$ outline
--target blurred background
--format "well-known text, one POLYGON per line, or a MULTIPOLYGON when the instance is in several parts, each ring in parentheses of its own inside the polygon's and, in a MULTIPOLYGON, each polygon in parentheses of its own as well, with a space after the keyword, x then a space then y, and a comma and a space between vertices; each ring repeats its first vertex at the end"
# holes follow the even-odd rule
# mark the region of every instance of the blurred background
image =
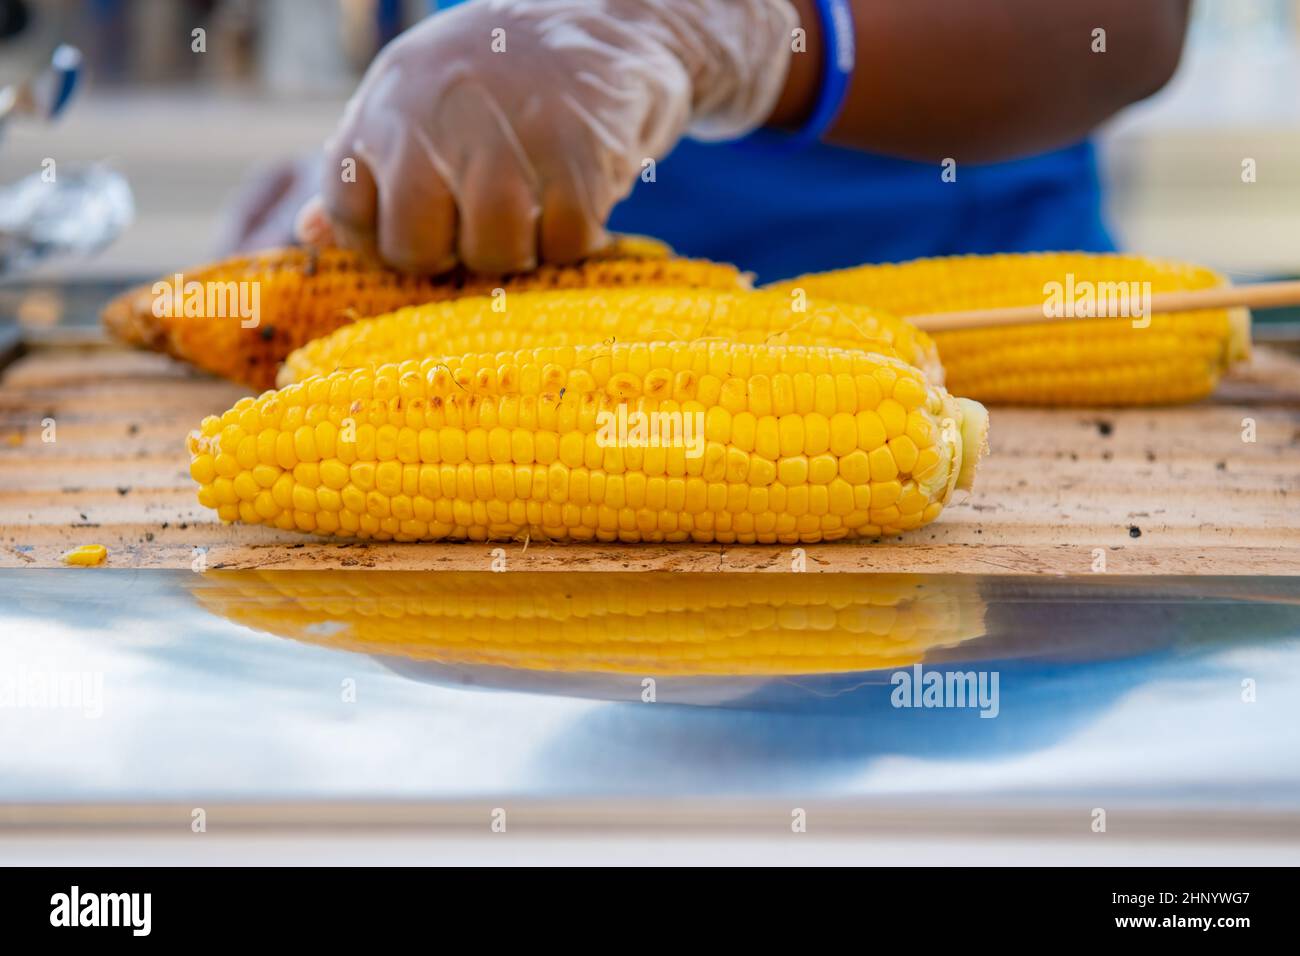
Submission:
MULTIPOLYGON (((63 161, 107 160, 126 175, 135 190, 137 221, 108 251, 76 267, 78 276, 146 276, 207 259, 229 239, 229 225, 220 219, 237 187, 262 173, 261 187, 274 191, 281 185, 267 175, 274 163, 310 154, 329 135, 345 100, 376 49, 437 5, 429 0, 0 0, 0 86, 39 67, 59 41, 77 44, 86 55, 85 87, 55 126, 9 123, 0 142, 0 184, 40 170, 46 156, 63 161), (205 52, 195 53, 194 30, 202 29, 205 52)), ((1173 82, 1156 97, 1122 114, 1102 132, 1112 226, 1124 247, 1201 261, 1242 277, 1300 274, 1300 146, 1300 0, 1199 0, 1182 66, 1173 82), (1254 159, 1257 182, 1242 182, 1242 163, 1254 159)), ((44 270, 68 274, 62 261, 44 270)))

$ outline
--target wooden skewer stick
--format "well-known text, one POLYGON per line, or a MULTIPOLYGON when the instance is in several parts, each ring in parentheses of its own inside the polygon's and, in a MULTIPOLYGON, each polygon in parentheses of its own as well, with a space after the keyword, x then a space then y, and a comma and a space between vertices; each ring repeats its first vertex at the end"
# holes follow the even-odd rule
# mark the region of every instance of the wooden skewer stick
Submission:
MULTIPOLYGON (((1300 281, 1275 282, 1156 293, 1150 297, 1150 314, 1239 307, 1262 309, 1300 305, 1300 281)), ((928 332, 1042 323, 1046 321, 1076 321, 1091 318, 1143 318, 1136 314, 1116 316, 1108 315, 1089 316, 1049 315, 1044 304, 1035 305, 924 314, 905 317, 909 322, 928 332)), ((1103 309, 1107 302, 1097 302, 1103 309)))

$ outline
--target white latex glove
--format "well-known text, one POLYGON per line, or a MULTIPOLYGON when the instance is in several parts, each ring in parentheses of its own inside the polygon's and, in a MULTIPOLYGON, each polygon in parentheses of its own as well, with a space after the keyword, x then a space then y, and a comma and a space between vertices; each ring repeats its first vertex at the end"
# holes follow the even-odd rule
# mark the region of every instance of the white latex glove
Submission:
POLYGON ((384 49, 365 75, 327 149, 321 203, 308 206, 298 223, 305 242, 335 242, 372 252, 399 269, 435 273, 461 263, 475 271, 494 273, 531 269, 540 261, 573 262, 607 242, 603 226, 613 205, 630 191, 647 160, 663 157, 686 131, 703 140, 737 137, 759 126, 770 113, 784 83, 796 15, 788 0, 473 0, 420 22, 384 49), (355 182, 341 175, 348 160, 355 160, 355 182))

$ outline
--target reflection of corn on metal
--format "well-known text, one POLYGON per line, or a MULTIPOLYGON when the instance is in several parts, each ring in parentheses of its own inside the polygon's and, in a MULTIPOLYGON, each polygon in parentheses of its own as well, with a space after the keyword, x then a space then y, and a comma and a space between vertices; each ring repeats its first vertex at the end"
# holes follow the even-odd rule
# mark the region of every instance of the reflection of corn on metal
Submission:
POLYGON ((757 344, 832 346, 878 352, 899 358, 921 369, 938 385, 944 381, 933 340, 914 327, 890 316, 844 303, 814 301, 797 304, 786 294, 710 289, 640 288, 523 293, 510 294, 505 301, 481 296, 415 306, 381 317, 351 324, 303 346, 288 356, 278 378, 281 386, 342 369, 421 358, 602 342, 688 341, 705 338, 757 344))
MULTIPOLYGON (((952 391, 984 402, 1057 405, 1154 404, 1195 400, 1211 393, 1227 366, 1249 355, 1249 314, 1244 308, 1152 315, 1148 326, 1135 328, 1132 319, 1091 319, 933 333, 952 391)), ((1146 289, 1152 293, 1222 286, 1226 279, 1205 267, 1133 256, 1071 253, 928 258, 899 264, 873 265, 799 277, 771 287, 788 294, 798 289, 810 296, 841 299, 904 316, 1044 303, 1059 284, 1061 293, 1092 294, 1095 301, 1130 300, 1146 289)))
POLYGON ((702 341, 547 348, 345 370, 240 401, 222 416, 210 416, 190 438, 191 474, 200 485, 199 500, 225 520, 384 540, 511 539, 528 533, 556 540, 806 543, 909 531, 935 519, 956 489, 969 490, 985 440, 988 416, 978 403, 953 398, 916 369, 896 359, 859 351, 702 341), (667 420, 671 434, 661 435, 655 423, 667 420))
POLYGON ((196 577, 192 591, 207 610, 245 626, 296 640, 349 651, 465 665, 489 665, 543 671, 673 676, 702 675, 788 675, 869 671, 920 662, 930 649, 949 647, 982 635, 984 607, 972 580, 900 575, 509 572, 364 572, 212 571, 196 577))
MULTIPOLYGON (((170 354, 224 377, 261 389, 273 387, 278 364, 293 350, 356 319, 386 313, 405 306, 468 295, 486 295, 498 288, 513 290, 635 286, 657 286, 742 288, 746 281, 732 265, 676 258, 663 243, 640 237, 619 237, 609 249, 575 266, 545 266, 531 273, 502 277, 480 277, 456 271, 437 277, 411 276, 376 267, 354 253, 337 249, 315 252, 290 248, 223 261, 183 273, 182 284, 198 283, 205 291, 256 282, 258 312, 255 327, 242 327, 239 315, 187 316, 176 302, 160 316, 155 313, 157 283, 132 289, 111 302, 102 313, 106 328, 120 340, 170 354)), ((171 276, 160 282, 171 287, 171 276)))

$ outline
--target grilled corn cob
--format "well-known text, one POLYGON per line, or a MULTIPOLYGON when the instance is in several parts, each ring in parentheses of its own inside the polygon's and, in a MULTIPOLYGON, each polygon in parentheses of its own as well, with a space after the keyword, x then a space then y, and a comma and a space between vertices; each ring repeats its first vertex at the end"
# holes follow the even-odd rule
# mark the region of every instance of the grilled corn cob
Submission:
POLYGON ((863 671, 911 665, 932 649, 952 646, 982 635, 984 606, 973 584, 902 575, 849 575, 513 572, 376 572, 339 576, 329 572, 277 572, 212 571, 196 577, 191 589, 203 607, 234 622, 283 637, 342 650, 459 665, 503 666, 538 671, 674 676, 719 675, 799 675, 863 671))
POLYGON ((280 386, 340 369, 396 362, 409 358, 498 351, 604 341, 643 342, 658 340, 688 341, 706 337, 759 344, 823 345, 874 351, 899 358, 921 369, 937 385, 944 381, 935 345, 926 334, 893 317, 844 303, 809 301, 797 310, 790 296, 781 293, 654 288, 515 293, 502 300, 480 296, 405 308, 389 315, 354 323, 309 343, 289 355, 279 373, 280 386))
MULTIPOLYGON (((1249 313, 1242 309, 1151 315, 1147 326, 1138 328, 1131 318, 1046 320, 1042 324, 933 332, 947 375, 947 388, 989 403, 1061 405, 1141 405, 1191 401, 1209 395, 1228 366, 1249 356, 1249 313)), ((1044 253, 923 259, 895 265, 875 265, 799 277, 771 288, 851 301, 905 316, 948 311, 1037 304, 1047 302, 1051 291, 1071 290, 1099 299, 1220 286, 1227 280, 1205 267, 1133 256, 1073 253, 1044 253)))
POLYGON ((418 303, 505 290, 664 285, 743 289, 747 281, 732 265, 676 258, 665 245, 643 237, 619 237, 609 249, 576 266, 545 266, 531 273, 500 277, 473 276, 459 270, 438 277, 418 277, 383 269, 348 251, 333 249, 316 252, 293 248, 226 260, 128 291, 111 302, 102 313, 105 326, 117 339, 166 353, 260 391, 274 386, 276 367, 292 350, 359 318, 376 315, 418 303), (199 293, 190 314, 186 315, 187 287, 199 293))
POLYGON ((199 484, 199 501, 226 520, 385 540, 511 539, 528 534, 559 540, 743 542, 808 542, 897 533, 933 521, 956 488, 969 489, 985 439, 987 415, 979 404, 950 396, 913 367, 876 353, 828 348, 697 342, 569 346, 406 362, 334 373, 241 401, 220 417, 210 415, 190 437, 191 474, 199 484))

